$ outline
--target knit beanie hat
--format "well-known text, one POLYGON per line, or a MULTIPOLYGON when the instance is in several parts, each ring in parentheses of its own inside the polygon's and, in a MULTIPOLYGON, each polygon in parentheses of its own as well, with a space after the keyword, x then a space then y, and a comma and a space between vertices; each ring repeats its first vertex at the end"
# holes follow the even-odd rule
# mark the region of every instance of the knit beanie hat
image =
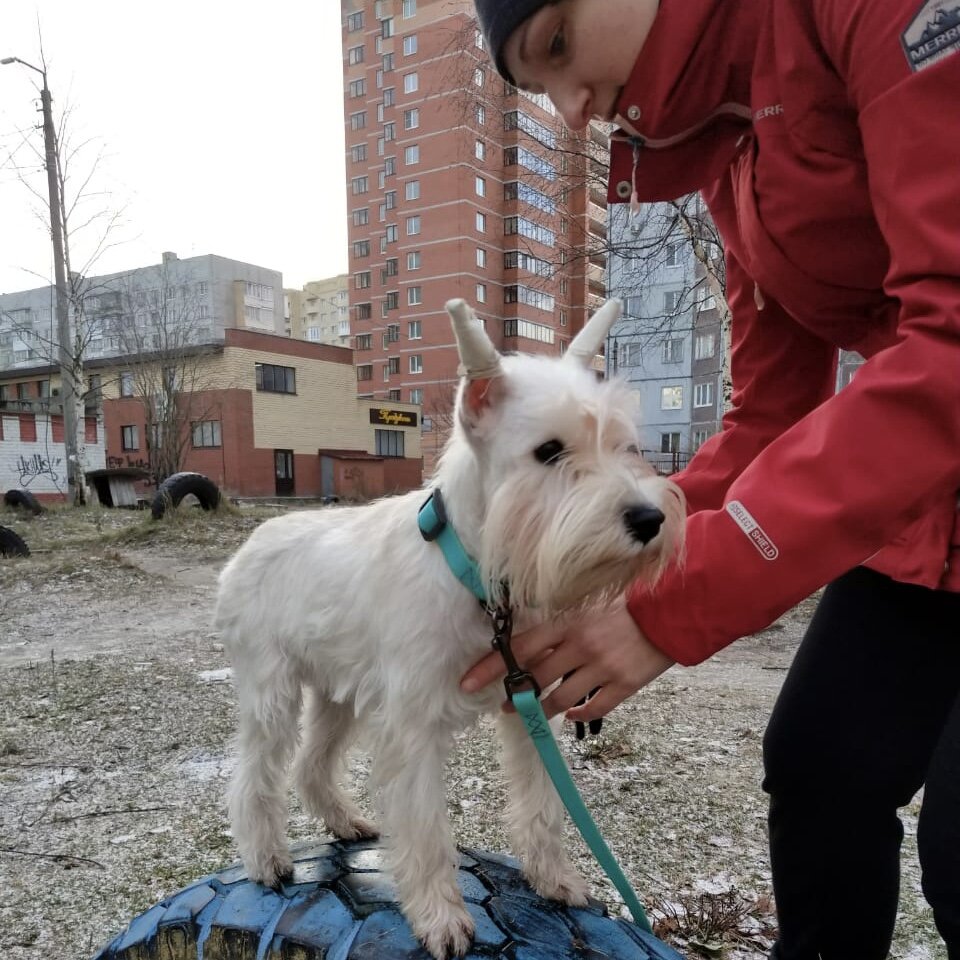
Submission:
POLYGON ((514 82, 503 62, 503 50, 506 42, 515 29, 542 7, 557 0, 474 0, 480 26, 490 57, 500 74, 510 82, 514 82))

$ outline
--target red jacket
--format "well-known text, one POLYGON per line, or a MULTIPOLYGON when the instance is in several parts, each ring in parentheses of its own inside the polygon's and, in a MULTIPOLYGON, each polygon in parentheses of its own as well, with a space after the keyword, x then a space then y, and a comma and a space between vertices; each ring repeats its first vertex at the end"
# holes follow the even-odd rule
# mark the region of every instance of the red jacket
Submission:
POLYGON ((629 596, 629 610, 650 640, 682 664, 697 663, 740 636, 762 629, 799 600, 859 563, 923 587, 960 591, 960 537, 956 534, 960 462, 960 0, 661 0, 659 13, 618 107, 630 122, 611 146, 610 200, 623 202, 635 188, 641 200, 670 199, 700 187, 726 243, 728 300, 732 310, 733 407, 720 433, 705 444, 678 479, 689 500, 687 563, 669 574, 650 595, 637 585, 629 596), (850 385, 834 396, 836 348, 855 349, 868 358, 850 385))

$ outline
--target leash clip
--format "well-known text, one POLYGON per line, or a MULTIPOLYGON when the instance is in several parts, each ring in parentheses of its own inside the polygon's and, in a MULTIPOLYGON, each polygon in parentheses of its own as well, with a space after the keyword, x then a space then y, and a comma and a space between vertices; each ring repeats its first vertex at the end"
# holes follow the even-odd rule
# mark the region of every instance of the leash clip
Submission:
POLYGON ((531 690, 539 700, 541 690, 533 675, 521 668, 514 657, 510 644, 513 628, 511 608, 500 607, 489 612, 493 623, 494 632, 492 647, 501 654, 508 671, 503 683, 507 697, 510 701, 515 694, 531 690))

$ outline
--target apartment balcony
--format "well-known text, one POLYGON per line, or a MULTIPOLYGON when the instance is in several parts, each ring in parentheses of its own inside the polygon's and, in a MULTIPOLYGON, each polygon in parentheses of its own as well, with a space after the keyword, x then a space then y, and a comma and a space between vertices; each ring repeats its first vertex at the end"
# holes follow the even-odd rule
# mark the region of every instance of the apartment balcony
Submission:
POLYGON ((589 200, 587 206, 588 221, 590 231, 595 235, 606 238, 607 234, 607 214, 605 208, 589 200))

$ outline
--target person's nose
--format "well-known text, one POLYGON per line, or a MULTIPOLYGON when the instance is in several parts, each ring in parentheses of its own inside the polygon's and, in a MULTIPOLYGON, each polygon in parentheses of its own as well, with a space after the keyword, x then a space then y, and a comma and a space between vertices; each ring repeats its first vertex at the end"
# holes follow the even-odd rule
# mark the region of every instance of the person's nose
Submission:
POLYGON ((590 91, 585 85, 563 85, 551 98, 558 112, 567 126, 573 130, 581 130, 586 128, 592 116, 592 107, 593 99, 590 91))

